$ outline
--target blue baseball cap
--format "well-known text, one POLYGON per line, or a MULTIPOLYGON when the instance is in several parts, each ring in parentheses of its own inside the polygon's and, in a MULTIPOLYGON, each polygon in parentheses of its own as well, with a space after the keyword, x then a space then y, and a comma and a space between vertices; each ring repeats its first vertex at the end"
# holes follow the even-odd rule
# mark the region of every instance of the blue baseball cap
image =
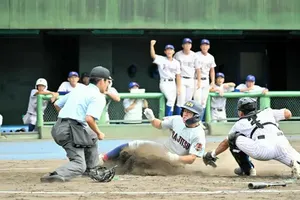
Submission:
POLYGON ((129 86, 129 89, 133 88, 135 86, 139 87, 139 84, 135 82, 130 82, 128 88, 129 86))
POLYGON ((216 78, 220 77, 225 78, 225 75, 223 73, 219 72, 216 74, 216 78))
POLYGON ((189 38, 184 38, 182 42, 182 44, 191 43, 192 45, 192 40, 189 38))
POLYGON ((202 39, 201 41, 201 45, 204 44, 210 45, 210 41, 207 39, 202 39))
POLYGON ((71 76, 75 76, 79 77, 79 74, 77 72, 73 71, 71 71, 68 76, 68 78, 73 77, 71 76))
POLYGON ((165 50, 167 49, 171 49, 174 50, 175 49, 173 45, 169 44, 165 46, 165 50))
POLYGON ((250 81, 255 82, 255 76, 251 75, 249 75, 246 77, 246 81, 250 81))

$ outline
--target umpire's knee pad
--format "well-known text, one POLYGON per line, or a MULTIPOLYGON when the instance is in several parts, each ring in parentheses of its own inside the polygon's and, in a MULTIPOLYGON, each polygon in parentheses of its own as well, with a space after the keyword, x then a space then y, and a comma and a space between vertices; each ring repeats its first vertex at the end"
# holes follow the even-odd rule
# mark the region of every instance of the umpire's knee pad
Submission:
POLYGON ((239 132, 232 132, 234 133, 230 133, 228 137, 228 142, 230 149, 238 149, 238 147, 236 145, 236 141, 237 137, 242 136, 246 137, 245 135, 239 132))

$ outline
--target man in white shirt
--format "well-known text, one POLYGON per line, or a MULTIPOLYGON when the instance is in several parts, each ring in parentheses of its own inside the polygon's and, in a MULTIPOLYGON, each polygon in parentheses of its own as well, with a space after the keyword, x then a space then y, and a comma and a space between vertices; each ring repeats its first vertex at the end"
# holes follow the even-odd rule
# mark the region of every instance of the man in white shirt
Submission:
POLYGON ((110 119, 108 111, 108 109, 112 101, 119 102, 120 102, 120 96, 117 90, 113 87, 112 86, 113 83, 112 80, 109 80, 109 85, 107 90, 104 94, 108 96, 110 98, 107 101, 107 103, 105 109, 105 120, 106 124, 110 124, 110 119))
POLYGON ((157 42, 155 40, 151 40, 150 45, 150 54, 152 58, 154 63, 158 66, 158 69, 160 77, 160 82, 159 87, 161 91, 167 99, 165 112, 165 116, 171 116, 173 113, 173 108, 176 100, 176 96, 181 94, 180 93, 181 81, 180 72, 181 74, 180 64, 177 60, 173 58, 173 54, 175 53, 175 49, 173 45, 166 45, 165 48, 164 52, 166 56, 161 56, 156 54, 155 51, 154 46, 157 42))
MULTIPOLYGON (((143 108, 148 108, 148 104, 147 100, 143 99, 128 99, 128 98, 123 100, 123 105, 125 110, 124 123, 142 123, 142 120, 143 108)), ((136 89, 139 89, 139 84, 135 82, 130 82, 129 85, 129 91, 136 89)))
POLYGON ((195 86, 197 88, 196 89, 200 88, 201 82, 201 74, 200 65, 198 61, 198 57, 195 52, 191 51, 192 45, 192 40, 189 38, 184 38, 182 44, 182 46, 183 50, 177 52, 174 56, 174 58, 180 62, 181 72, 181 86, 180 93, 178 96, 176 106, 174 112, 175 110, 175 115, 180 115, 181 111, 181 108, 185 102, 191 100, 193 96, 195 86), (197 75, 197 84, 195 85, 195 72, 197 75))
POLYGON ((257 85, 255 85, 255 76, 251 75, 249 75, 246 77, 246 81, 245 84, 240 84, 236 87, 236 91, 243 92, 261 92, 262 94, 266 94, 268 91, 268 89, 263 87, 261 87, 257 85))
MULTIPOLYGON (((207 52, 210 48, 210 41, 206 39, 202 39, 201 42, 200 47, 200 51, 196 52, 200 66, 201 72, 201 87, 197 89, 195 86, 194 97, 194 99, 200 103, 203 107, 203 110, 205 111, 206 104, 209 93, 210 85, 210 79, 212 87, 215 83, 215 69, 216 65, 214 56, 207 52)), ((195 84, 196 86, 198 81, 197 79, 197 75, 195 72, 195 84)), ((204 120, 204 112, 203 113, 202 120, 204 120)))
POLYGON ((79 79, 79 76, 77 72, 73 71, 71 71, 68 76, 68 81, 63 82, 59 87, 58 89, 58 93, 61 95, 64 95, 72 91, 74 88, 79 87, 84 87, 86 86, 81 83, 78 83, 79 79))

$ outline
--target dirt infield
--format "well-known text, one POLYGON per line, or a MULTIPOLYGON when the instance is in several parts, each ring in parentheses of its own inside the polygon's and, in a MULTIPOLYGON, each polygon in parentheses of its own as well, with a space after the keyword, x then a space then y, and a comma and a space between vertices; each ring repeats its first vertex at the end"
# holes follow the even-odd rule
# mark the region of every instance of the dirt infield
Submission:
MULTIPOLYGON (((237 165, 228 151, 220 156, 218 162, 218 168, 214 169, 207 167, 203 164, 201 159, 197 160, 195 164, 188 166, 178 174, 165 176, 116 175, 115 179, 109 183, 97 183, 85 177, 76 178, 70 182, 58 184, 50 184, 40 183, 39 179, 43 174, 52 170, 68 160, 30 161, 0 161, 1 166, 0 171, 0 199, 20 199, 24 200, 51 199, 65 199, 70 200, 76 199, 85 200, 108 199, 203 199, 210 200, 219 198, 227 200, 256 199, 299 199, 300 193, 300 181, 296 182, 290 179, 291 172, 289 168, 275 161, 262 162, 258 161, 254 161, 257 171, 257 177, 237 177, 233 174, 233 170, 237 165), (266 189, 254 190, 249 190, 247 186, 250 181, 258 182, 263 181, 274 182, 284 180, 289 180, 287 187, 275 187, 266 189)), ((300 150, 300 141, 296 141, 291 144, 298 150, 300 150)), ((215 147, 217 143, 209 143, 206 148, 209 150, 215 147)))

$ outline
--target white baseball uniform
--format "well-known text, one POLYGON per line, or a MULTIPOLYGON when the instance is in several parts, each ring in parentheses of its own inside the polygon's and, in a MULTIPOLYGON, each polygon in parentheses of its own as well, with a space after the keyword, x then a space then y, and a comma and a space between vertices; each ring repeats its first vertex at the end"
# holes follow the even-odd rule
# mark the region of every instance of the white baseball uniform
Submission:
POLYGON ((192 99, 194 91, 194 87, 195 87, 194 83, 195 71, 200 68, 200 66, 198 62, 198 58, 195 52, 191 51, 188 55, 184 54, 182 50, 174 54, 174 58, 180 62, 181 72, 181 92, 177 100, 177 105, 178 107, 182 107, 186 101, 188 101, 192 99))
MULTIPOLYGON (((207 54, 207 55, 202 54, 202 52, 200 51, 195 54, 198 56, 201 72, 201 86, 198 90, 196 86, 195 88, 194 95, 194 99, 197 101, 205 108, 209 92, 210 87, 209 76, 211 68, 217 67, 216 66, 215 59, 213 58, 215 57, 208 53, 207 54)), ((195 87, 197 84, 197 78, 195 73, 195 87)))
MULTIPOLYGON (((227 115, 226 114, 226 102, 227 98, 220 96, 216 96, 218 97, 212 97, 211 100, 211 112, 212 122, 217 122, 221 121, 226 122, 227 115)), ((215 88, 217 88, 221 90, 223 90, 223 92, 230 92, 234 90, 234 87, 232 87, 224 88, 224 84, 223 84, 219 86, 217 85, 215 85, 215 88)))
MULTIPOLYGON (((35 96, 35 95, 38 90, 36 89, 32 89, 30 95, 29 100, 28 107, 27 111, 22 120, 24 124, 29 124, 36 125, 37 119, 37 96, 35 96)), ((49 101, 48 100, 44 100, 42 106, 43 113, 46 108, 48 104, 49 101)), ((47 92, 47 90, 43 90, 46 92, 47 92)))
MULTIPOLYGON (((109 119, 110 121, 108 110, 108 108, 110 104, 113 100, 111 99, 110 98, 107 102, 107 104, 105 108, 105 114, 106 124, 109 124, 109 119)), ((117 95, 119 94, 117 90, 113 87, 109 87, 108 90, 109 93, 117 95)))
POLYGON ((58 89, 58 92, 70 92, 74 89, 78 87, 85 87, 87 86, 81 83, 77 83, 75 87, 71 87, 73 86, 69 83, 71 82, 66 81, 62 83, 61 84, 58 89))
MULTIPOLYGON (((202 157, 204 153, 206 142, 205 133, 202 127, 198 126, 194 128, 187 128, 180 115, 173 116, 167 117, 163 120, 161 125, 163 129, 171 129, 171 134, 167 140, 163 145, 166 151, 175 154, 182 156, 192 154, 198 157, 202 157)), ((129 147, 134 149, 143 144, 150 144, 155 146, 161 146, 161 144, 151 141, 147 141, 137 140, 135 141, 129 142, 129 147)))
POLYGON ((180 74, 180 63, 175 59, 174 58, 171 62, 167 57, 156 55, 154 60, 153 63, 157 64, 160 77, 160 82, 159 87, 161 91, 165 96, 167 100, 166 106, 173 107, 175 103, 176 99, 177 90, 176 85, 175 78, 177 74, 180 74))
POLYGON ((142 117, 143 113, 144 101, 143 99, 129 99, 128 98, 123 100, 123 105, 126 110, 135 100, 136 100, 136 104, 133 109, 132 109, 127 112, 125 112, 124 121, 124 123, 142 123, 142 117))
POLYGON ((264 161, 271 160, 276 160, 290 167, 292 167, 293 160, 300 161, 300 154, 292 147, 287 139, 284 135, 282 131, 278 127, 278 122, 285 119, 284 114, 284 109, 274 109, 268 108, 257 113, 257 121, 265 127, 263 128, 257 128, 256 124, 252 123, 247 119, 241 119, 235 123, 229 133, 239 132, 245 135, 247 137, 240 136, 237 138, 236 143, 237 147, 246 154, 255 159, 264 161))

